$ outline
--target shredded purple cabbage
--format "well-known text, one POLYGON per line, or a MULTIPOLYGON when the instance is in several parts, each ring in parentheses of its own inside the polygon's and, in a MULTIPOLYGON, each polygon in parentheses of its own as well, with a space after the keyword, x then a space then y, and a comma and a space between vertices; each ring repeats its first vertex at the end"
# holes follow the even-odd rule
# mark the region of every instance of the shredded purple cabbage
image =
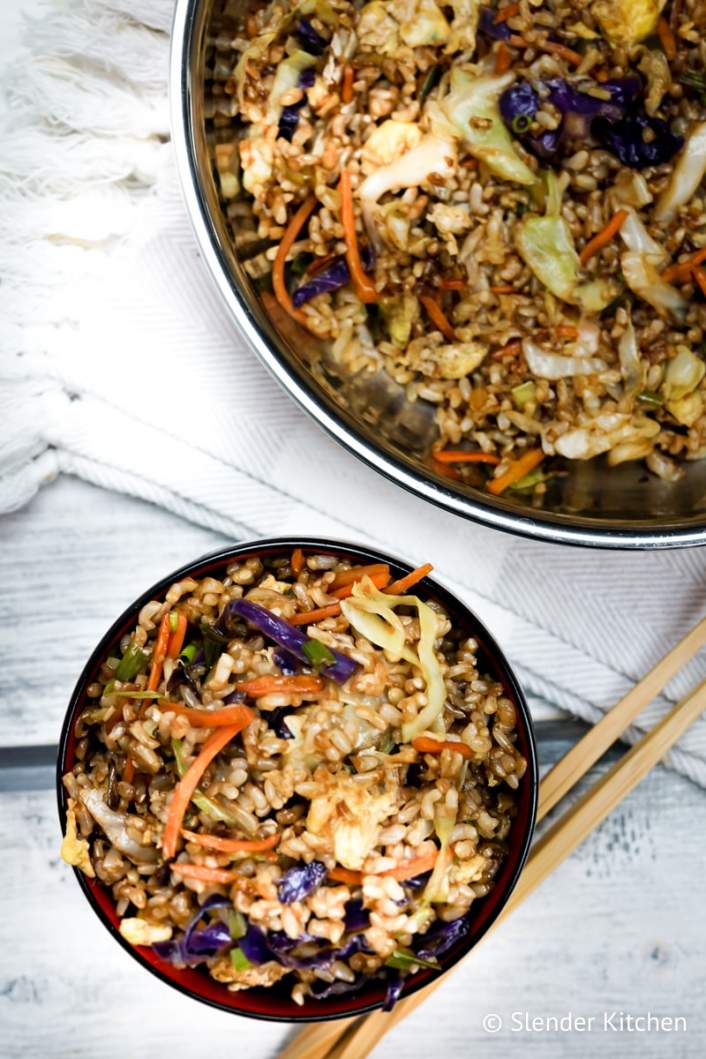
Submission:
POLYGON ((359 991, 366 983, 370 979, 363 975, 358 975, 353 982, 348 982, 341 980, 336 980, 330 983, 318 978, 313 981, 310 986, 311 996, 316 999, 322 1000, 330 996, 339 995, 359 991))
POLYGON ((494 8, 481 8, 478 28, 480 32, 494 40, 508 41, 512 33, 506 21, 496 22, 497 12, 494 8))
MULTIPOLYGON (((303 646, 309 638, 300 629, 272 613, 265 608, 248 600, 238 599, 230 602, 224 610, 221 620, 227 623, 233 615, 237 615, 256 627, 265 635, 292 654, 302 662, 307 663, 307 658, 303 651, 303 646)), ((340 683, 345 683, 357 668, 357 663, 347 656, 331 648, 336 659, 335 663, 321 670, 324 675, 340 683)))
POLYGON ((287 716, 294 712, 294 708, 290 707, 280 707, 263 714, 267 721, 268 725, 280 739, 290 739, 294 738, 294 734, 288 726, 286 722, 287 716))
MULTIPOLYGON (((301 110, 307 101, 305 96, 299 102, 283 107, 279 122, 278 135, 290 142, 298 125, 301 110)), ((307 68, 301 72, 299 79, 299 87, 303 89, 309 88, 313 85, 315 78, 315 71, 311 68, 307 68)))
POLYGON ((467 934, 470 926, 468 917, 461 917, 450 922, 436 921, 423 937, 421 945, 417 948, 416 953, 421 959, 429 960, 434 959, 448 951, 456 942, 467 934))
POLYGON ((305 17, 301 16, 298 23, 296 34, 304 50, 313 55, 319 56, 324 52, 329 43, 318 33, 309 20, 305 17))
POLYGON ((370 924, 370 915, 368 910, 363 907, 363 901, 360 899, 351 899, 346 903, 345 908, 344 924, 347 932, 364 930, 368 928, 370 924))
POLYGON ((414 891, 422 889, 426 884, 432 872, 427 872, 403 881, 402 885, 414 891))
MULTIPOLYGON (((317 295, 339 289, 350 282, 350 272, 345 256, 341 255, 334 260, 330 265, 297 289, 292 296, 293 305, 297 308, 317 295)), ((361 251, 361 261, 366 272, 370 272, 374 266, 375 261, 374 252, 370 246, 364 246, 361 251)))
POLYGON ((323 947, 322 940, 306 933, 292 940, 282 931, 266 933, 250 922, 244 937, 238 943, 247 958, 254 964, 261 964, 273 960, 292 970, 308 970, 317 968, 324 969, 335 961, 345 959, 360 951, 371 952, 362 934, 352 936, 339 948, 323 947), (304 944, 313 942, 319 946, 318 950, 308 955, 297 954, 294 950, 304 944))
POLYGON ((290 652, 283 648, 278 647, 274 652, 273 658, 283 675, 290 676, 296 674, 300 669, 300 664, 294 655, 290 652))
POLYGON ((640 169, 650 166, 663 164, 671 160, 684 144, 684 138, 672 132, 669 126, 665 121, 642 114, 636 114, 614 122, 605 117, 598 117, 592 122, 591 130, 596 139, 606 148, 614 153, 625 166, 640 169), (644 132, 650 132, 649 143, 644 138, 644 132))
POLYGON ((249 921, 244 937, 240 938, 238 944, 247 959, 253 964, 259 965, 268 962, 274 958, 273 954, 268 945, 266 933, 249 921))
POLYGON ((397 972, 390 972, 388 978, 388 982, 383 1010, 387 1012, 391 1011, 394 1006, 399 999, 404 985, 404 978, 397 972))
POLYGON ((246 696, 244 692, 236 689, 226 697, 223 701, 223 705, 230 705, 238 703, 244 701, 246 696))
POLYGON ((201 931, 195 929, 207 911, 216 908, 230 905, 230 901, 224 896, 213 894, 207 898, 187 926, 182 939, 154 943, 151 948, 161 958, 181 966, 193 966, 216 954, 233 940, 226 925, 219 921, 214 921, 201 931))
POLYGON ((277 885, 278 895, 281 902, 285 904, 289 904, 302 899, 315 891, 323 882, 327 874, 327 869, 321 861, 313 861, 307 864, 302 863, 294 866, 284 873, 277 885))

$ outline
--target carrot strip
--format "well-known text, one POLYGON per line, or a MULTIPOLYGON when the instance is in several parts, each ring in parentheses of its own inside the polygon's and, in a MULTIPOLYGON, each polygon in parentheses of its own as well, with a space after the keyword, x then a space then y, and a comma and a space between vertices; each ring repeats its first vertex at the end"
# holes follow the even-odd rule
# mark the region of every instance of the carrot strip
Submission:
POLYGON ((559 325, 556 330, 557 336, 571 339, 578 337, 578 328, 573 325, 559 325))
MULTIPOLYGON (((433 853, 405 861, 393 868, 381 873, 377 877, 392 877, 399 881, 403 881, 415 877, 432 869, 439 853, 436 849, 433 853)), ((358 885, 362 883, 364 872, 348 869, 340 866, 336 866, 328 872, 328 878, 351 885, 358 885)))
POLYGON ((412 740, 412 746, 421 753, 440 753, 446 749, 460 754, 466 758, 472 758, 472 751, 468 745, 460 741, 445 740, 441 741, 429 737, 419 736, 412 740))
POLYGON ((690 255, 686 260, 675 263, 662 272, 661 277, 664 281, 669 283, 680 279, 684 280, 690 276, 694 268, 706 260, 706 247, 690 255))
POLYGON ((429 574, 433 569, 433 565, 429 562, 412 571, 408 574, 389 585, 385 591, 390 594, 397 595, 402 595, 429 574))
POLYGON ((341 99, 344 104, 351 102, 354 94, 353 86, 354 82, 354 71, 352 65, 346 64, 344 67, 342 79, 341 99))
POLYGON ((266 695, 280 693, 313 694, 321 692, 326 687, 322 676, 301 674, 288 676, 282 675, 266 675, 239 682, 237 688, 253 698, 261 697, 266 695))
POLYGON ((263 839, 235 839, 207 834, 201 834, 182 829, 182 836, 189 841, 207 848, 226 853, 233 852, 260 852, 272 849, 277 845, 280 839, 280 833, 276 833, 263 839))
POLYGON ((312 611, 299 613, 288 619, 290 624, 297 625, 315 623, 325 619, 325 618, 337 616, 341 613, 341 608, 340 603, 335 603, 312 611))
POLYGON ((450 341, 455 341, 455 333, 454 329, 437 300, 431 295, 426 295, 422 294, 419 299, 426 311, 432 323, 439 332, 450 341))
POLYGON ((705 297, 706 295, 706 270, 700 267, 698 267, 693 270, 693 276, 705 297))
MULTIPOLYGON (((390 578, 389 566, 384 569, 384 570, 368 575, 376 588, 383 590, 389 582, 390 578)), ((352 583, 330 593, 338 599, 342 600, 349 597, 352 593, 355 582, 352 583)))
POLYGON ((543 50, 564 59, 568 63, 576 66, 580 65, 583 60, 583 56, 574 50, 560 43, 547 40, 541 43, 539 47, 543 50))
POLYGON ((151 669, 147 687, 147 690, 156 690, 161 679, 163 663, 167 653, 167 649, 171 632, 169 612, 166 612, 161 621, 157 637, 153 651, 151 669))
POLYGON ((175 788, 170 804, 162 841, 163 856, 168 860, 174 857, 181 828, 186 810, 206 769, 219 752, 254 718, 252 711, 242 707, 245 711, 241 723, 233 724, 213 733, 206 742, 175 788))
POLYGON ((289 252, 317 203, 316 197, 312 195, 306 199, 296 212, 290 221, 280 242, 272 268, 272 276, 273 290, 276 298, 281 307, 294 319, 304 326, 307 326, 307 319, 305 314, 300 310, 294 307, 287 289, 284 278, 286 259, 289 252))
POLYGON ((600 83, 604 83, 606 81, 610 78, 610 73, 606 68, 600 68, 593 73, 594 79, 600 83))
POLYGON ((122 773, 121 779, 125 782, 131 784, 135 777, 136 771, 136 767, 132 759, 128 758, 125 763, 122 773))
POLYGON ((589 260, 606 246, 615 236, 619 231, 628 216, 628 210, 622 209, 617 211, 605 227, 584 246, 579 255, 581 264, 586 265, 589 260))
POLYGON ((495 23, 501 23, 506 21, 510 18, 516 16, 520 11, 520 7, 519 3, 511 3, 501 8, 500 8, 496 15, 495 23))
POLYGON ((487 485, 487 489, 495 495, 500 495, 510 486, 522 478, 537 466, 544 458, 544 454, 541 448, 529 451, 510 463, 507 471, 498 477, 491 480, 487 485))
POLYGON ((511 285, 500 285, 496 286, 492 286, 489 288, 492 293, 497 295, 506 294, 511 294, 515 293, 515 288, 511 285))
POLYGON ((230 706, 215 710, 208 710, 189 707, 166 700, 160 700, 159 707, 164 712, 173 712, 187 719, 192 727, 203 728, 222 728, 238 726, 238 730, 245 727, 255 716, 248 706, 240 705, 230 706))
POLYGON ((299 574, 303 568, 304 564, 304 558, 302 549, 298 548, 295 548, 292 553, 290 564, 292 571, 295 575, 299 574))
POLYGON ((459 277, 442 277, 439 282, 439 287, 441 290, 460 291, 466 290, 468 285, 466 281, 459 277))
POLYGON ((677 44, 674 34, 668 21, 663 16, 658 20, 657 31, 664 53, 670 62, 675 60, 677 56, 677 44))
POLYGON ((492 359, 496 360, 500 360, 506 357, 515 356, 522 353, 522 342, 519 340, 513 340, 503 347, 493 352, 492 359))
POLYGON ((306 268, 304 272, 305 276, 311 276, 319 272, 332 263, 334 259, 338 256, 334 251, 322 257, 316 257, 306 268))
POLYGON ((240 876, 237 872, 229 869, 215 868, 202 865, 179 862, 171 865, 171 871, 185 879, 226 885, 235 881, 240 876))
POLYGON ((174 659, 178 658, 184 644, 188 623, 186 616, 183 612, 178 612, 177 621, 177 627, 170 637, 167 649, 167 657, 174 659))
POLYGON ((346 246, 346 258, 351 276, 357 295, 362 302, 367 303, 377 302, 379 297, 374 283, 364 270, 361 259, 356 232, 354 207, 350 171, 343 169, 340 176, 339 189, 341 197, 341 218, 346 246))
POLYGON ((495 75, 501 75, 507 72, 510 68, 512 64, 512 54, 510 50, 504 42, 500 41, 497 46, 495 57, 495 75))
POLYGON ((496 455, 479 451, 472 452, 461 450, 443 450, 435 453, 434 458, 437 462, 444 463, 486 463, 498 465, 501 461, 496 455))
POLYGON ((389 565, 378 563, 355 567, 337 573, 329 586, 329 591, 334 591, 340 588, 360 580, 363 576, 384 573, 389 573, 389 565))

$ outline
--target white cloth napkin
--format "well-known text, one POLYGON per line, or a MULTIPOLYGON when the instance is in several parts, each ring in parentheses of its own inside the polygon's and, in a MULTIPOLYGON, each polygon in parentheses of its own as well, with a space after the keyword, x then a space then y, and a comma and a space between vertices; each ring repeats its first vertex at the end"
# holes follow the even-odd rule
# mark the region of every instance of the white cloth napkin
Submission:
MULTIPOLYGON (((199 257, 178 189, 168 138, 166 82, 171 0, 36 0, 39 17, 25 28, 25 53, 4 73, 4 125, 0 155, 0 512, 18 507, 59 473, 75 474, 93 483, 147 499, 190 519, 239 538, 300 532, 329 535, 383 547, 415 563, 432 560, 439 576, 475 609, 508 652, 535 707, 548 701, 592 723, 703 614, 706 554, 699 550, 650 554, 595 552, 529 542, 488 530, 437 510, 376 475, 331 441, 276 384, 234 331, 199 257)), ((673 767, 706 787, 706 718, 694 725, 668 760, 673 767)), ((670 702, 706 673, 703 655, 668 689, 670 702)), ((633 739, 665 709, 666 698, 647 710, 628 738, 633 739)))

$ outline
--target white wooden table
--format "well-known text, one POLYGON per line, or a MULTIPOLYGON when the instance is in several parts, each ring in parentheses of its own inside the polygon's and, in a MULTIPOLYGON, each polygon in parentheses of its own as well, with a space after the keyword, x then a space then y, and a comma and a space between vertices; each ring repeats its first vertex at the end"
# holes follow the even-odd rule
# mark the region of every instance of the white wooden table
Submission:
MULTIPOLYGON (((60 862, 53 770, 55 747, 67 700, 86 656, 113 619, 145 586, 183 562, 224 543, 219 535, 194 527, 155 507, 64 479, 46 488, 27 509, 0 520, 0 815, 4 906, 0 919, 0 1055, 4 1059, 39 1056, 90 1059, 138 1059, 169 1054, 184 1059, 262 1059, 274 1055, 291 1030, 218 1013, 180 996, 140 969, 108 936, 85 902, 70 870, 60 862)), ((659 767, 618 811, 435 995, 376 1049, 376 1059, 433 1055, 550 1059, 599 1053, 609 1058, 702 1057, 706 1054, 706 918, 703 907, 706 866, 706 792, 659 767), (619 1032, 616 1011, 634 1015, 683 1016, 687 1032, 619 1032), (515 1028, 520 1021, 570 1014, 595 1017, 593 1033, 515 1028), (493 1035, 482 1028, 486 1015, 499 1015, 505 1025, 493 1035)), ((582 732, 573 721, 539 723, 540 758, 546 767, 582 732)))

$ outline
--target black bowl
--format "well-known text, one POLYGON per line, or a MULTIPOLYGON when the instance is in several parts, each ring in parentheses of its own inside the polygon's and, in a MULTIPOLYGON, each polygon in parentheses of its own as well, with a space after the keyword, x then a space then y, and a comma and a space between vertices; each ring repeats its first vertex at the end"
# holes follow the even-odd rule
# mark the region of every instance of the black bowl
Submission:
MULTIPOLYGON (((479 643, 479 668, 503 685, 506 695, 513 700, 518 713, 517 746, 527 761, 527 769, 518 789, 517 812, 510 834, 508 854, 488 896, 474 904, 469 913, 470 931, 442 958, 442 973, 451 968, 476 944, 500 914, 514 888, 527 856, 535 823, 538 782, 537 760, 532 724, 523 693, 502 651, 478 618, 453 595, 430 578, 425 578, 415 590, 425 597, 437 599, 458 627, 465 628, 479 643)), ((75 869, 80 887, 99 919, 117 941, 143 967, 174 988, 213 1007, 245 1016, 272 1021, 308 1022, 356 1016, 383 1006, 386 985, 375 979, 358 992, 317 1001, 308 999, 302 1009, 290 998, 287 980, 268 989, 253 989, 232 993, 201 969, 179 969, 158 958, 149 947, 133 947, 120 935, 112 895, 97 879, 90 879, 75 869)), ((60 778, 73 767, 75 756, 75 720, 87 703, 86 688, 94 682, 101 665, 126 632, 133 628, 140 610, 148 600, 162 597, 172 583, 190 575, 196 578, 217 574, 234 560, 255 556, 289 555, 295 546, 307 553, 330 553, 347 559, 356 564, 388 563, 395 579, 408 573, 412 567, 390 556, 363 547, 317 538, 283 538, 252 541, 222 550, 192 562, 160 580, 129 606, 109 629, 90 656, 71 698, 61 733, 57 766, 57 790, 62 833, 65 829, 67 798, 60 778)), ((438 976, 436 972, 423 970, 407 978, 402 997, 409 996, 438 976)))

